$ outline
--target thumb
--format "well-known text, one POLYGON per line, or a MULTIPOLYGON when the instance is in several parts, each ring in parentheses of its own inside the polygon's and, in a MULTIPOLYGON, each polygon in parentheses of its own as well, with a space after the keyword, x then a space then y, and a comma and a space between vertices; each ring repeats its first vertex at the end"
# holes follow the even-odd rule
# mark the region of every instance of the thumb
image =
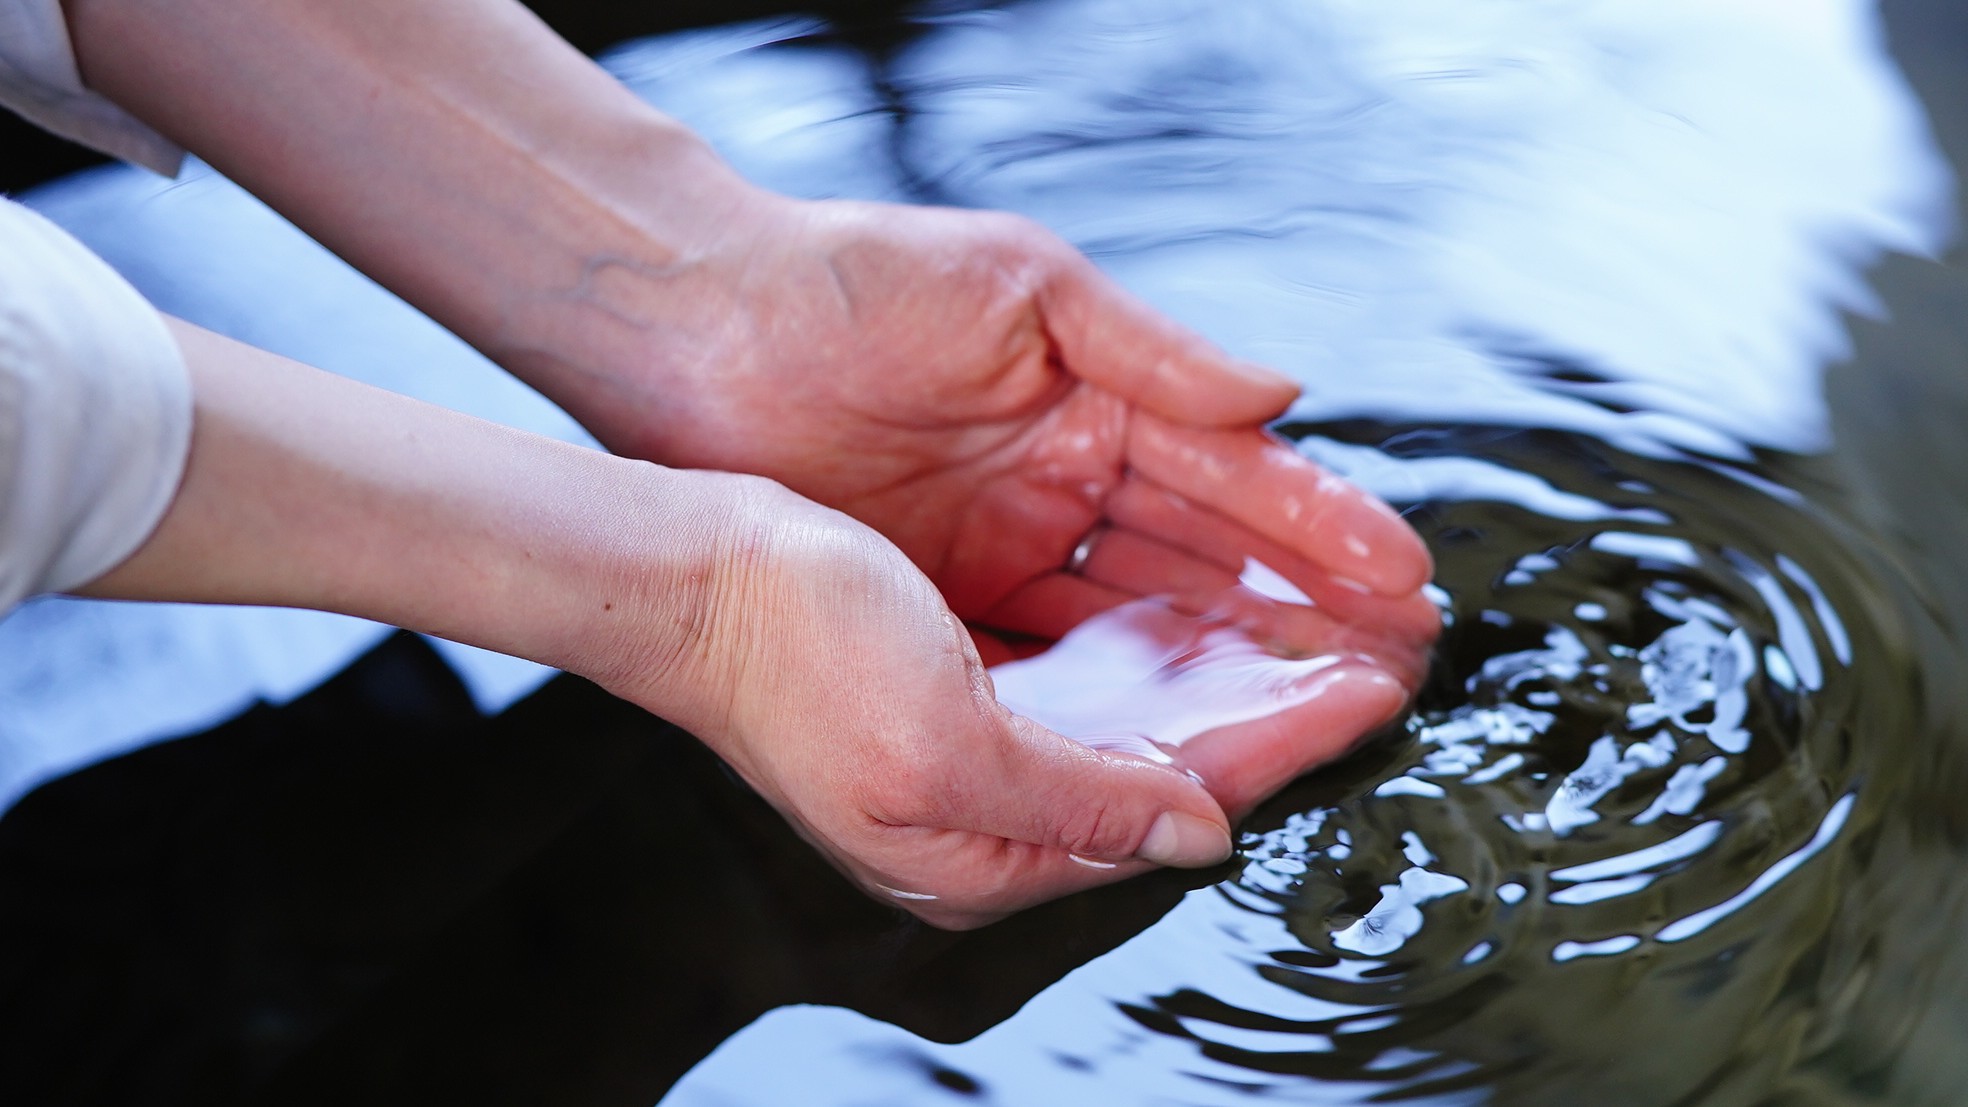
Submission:
POLYGON ((1159 312, 1121 287, 1075 252, 1041 291, 1040 303, 1048 331, 1068 372, 1169 420, 1193 426, 1240 427, 1261 425, 1282 414, 1299 394, 1297 383, 1272 370, 1231 357, 1206 339, 1159 312))
POLYGON ((1140 861, 1167 866, 1197 868, 1219 864, 1233 853, 1228 821, 1221 807, 1196 780, 1176 768, 1130 753, 1099 750, 1067 738, 1030 720, 1004 711, 1005 726, 994 757, 979 758, 969 766, 963 788, 955 789, 950 825, 1009 840, 1024 842, 1096 862, 1140 861))

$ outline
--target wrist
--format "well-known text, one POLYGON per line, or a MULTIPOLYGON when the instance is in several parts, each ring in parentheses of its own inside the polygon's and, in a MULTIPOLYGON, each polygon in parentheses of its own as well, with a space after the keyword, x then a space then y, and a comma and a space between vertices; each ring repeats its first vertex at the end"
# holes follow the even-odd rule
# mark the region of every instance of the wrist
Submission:
POLYGON ((690 130, 650 107, 555 35, 515 0, 430 0, 410 5, 364 0, 319 4, 298 0, 263 0, 248 12, 229 0, 72 0, 67 9, 81 67, 90 85, 220 169, 350 262, 581 415, 608 412, 612 397, 592 379, 647 321, 625 311, 621 285, 686 269, 715 230, 763 199, 690 130))
MULTIPOLYGON (((568 209, 547 239, 501 263, 495 288, 471 298, 491 310, 453 323, 454 329, 489 357, 557 403, 617 452, 651 456, 634 445, 661 427, 693 370, 726 368, 732 337, 752 325, 739 283, 752 243, 784 223, 799 202, 749 184, 695 134, 655 114, 609 131, 595 127, 577 155, 551 167, 568 209)), ((543 196, 558 189, 542 183, 543 196)))
POLYGON ((735 534, 732 504, 715 493, 722 474, 679 470, 607 455, 594 455, 611 473, 599 502, 600 511, 582 527, 568 529, 553 558, 522 562, 529 587, 551 590, 557 597, 527 631, 540 646, 538 660, 591 680, 611 692, 686 726, 704 718, 705 691, 716 683, 718 622, 728 578, 725 554, 735 534))
POLYGON ((723 510, 698 475, 618 457, 485 422, 316 371, 187 325, 170 323, 193 379, 196 411, 191 450, 182 484, 159 526, 134 555, 81 591, 106 598, 305 607, 368 618, 565 668, 616 685, 636 674, 648 697, 665 698, 689 684, 670 675, 690 655, 710 608, 723 510))
POLYGON ((675 469, 614 458, 611 462, 637 470, 640 489, 623 497, 624 516, 638 525, 619 530, 604 549, 588 548, 581 609, 591 618, 567 637, 569 655, 556 664, 688 729, 723 750, 718 737, 743 724, 745 690, 772 682, 776 674, 755 672, 755 664, 782 631, 777 622, 794 615, 798 600, 780 593, 802 534, 833 529, 812 516, 832 514, 769 479, 720 471, 675 469))

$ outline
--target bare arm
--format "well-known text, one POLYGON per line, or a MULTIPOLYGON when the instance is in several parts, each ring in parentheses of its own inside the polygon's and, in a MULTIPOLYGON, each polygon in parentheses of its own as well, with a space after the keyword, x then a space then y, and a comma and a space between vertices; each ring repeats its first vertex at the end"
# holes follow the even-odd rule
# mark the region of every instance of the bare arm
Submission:
MULTIPOLYGON (((1161 864, 1210 865, 1229 852, 1223 813, 1209 793, 1177 768, 1088 750, 997 705, 979 658, 931 584, 875 532, 757 477, 664 469, 512 430, 320 372, 181 323, 171 323, 194 381, 195 423, 186 477, 158 529, 131 558, 83 590, 95 597, 302 606, 368 617, 564 667, 694 731, 780 806, 812 841, 873 893, 911 892, 902 905, 943 925, 973 925, 1024 905, 1161 864), (1047 797, 1038 807, 1001 802, 1019 794, 1047 797), (1091 869, 1072 854, 1113 863, 1091 869)), ((1373 722, 1401 695, 1383 676, 1329 702, 1373 722)))
POLYGON ((590 396, 575 365, 595 356, 589 345, 627 340, 622 306, 609 304, 606 264, 653 272, 686 263, 736 206, 764 201, 691 132, 640 101, 512 0, 333 0, 71 0, 67 8, 85 80, 246 187, 332 249, 583 416, 610 399, 590 396))
POLYGON ((1418 591, 1431 566, 1421 541, 1387 508, 1262 432, 1294 397, 1292 382, 1234 359, 1132 298, 1042 227, 999 213, 791 200, 752 189, 689 132, 635 99, 511 0, 70 0, 71 24, 88 82, 266 199, 309 232, 562 404, 612 448, 674 469, 573 452, 278 367, 192 331, 184 340, 201 380, 200 423, 184 497, 147 550, 100 583, 114 594, 329 606, 531 657, 586 675, 703 737, 865 887, 906 891, 911 911, 959 926, 1160 863, 1209 864, 1229 852, 1226 816, 1346 746, 1398 707, 1435 614, 1418 591), (1012 715, 994 700, 978 649, 1009 656, 1001 632, 1049 637, 1137 597, 1229 587, 1249 556, 1273 565, 1322 604, 1331 639, 1359 644, 1358 671, 1276 718, 1197 743, 1191 772, 1087 748, 1012 715))
MULTIPOLYGON (((1284 544, 1322 571, 1402 601, 1429 575, 1428 557, 1414 534, 1377 503, 1255 437, 1293 398, 1292 382, 1231 358, 1128 296, 1063 243, 1029 222, 993 213, 789 200, 746 185, 696 136, 638 100, 513 0, 69 0, 83 74, 97 88, 233 176, 319 239, 556 400, 614 450, 671 464, 765 474, 876 527, 930 573, 964 618, 1051 637, 1063 630, 1033 610, 1085 613, 1196 571, 1181 548, 1159 569, 1105 571, 1096 590, 1050 578, 1090 527, 1117 524, 1107 506, 1129 470, 1212 509, 1225 526, 1284 544), (1231 481, 1190 480, 1211 460, 1242 471, 1231 481)), ((1145 533, 1164 547, 1180 536, 1145 533)))
POLYGON ((167 515, 139 553, 87 588, 88 594, 110 598, 306 607, 363 616, 592 674, 615 651, 655 656, 684 647, 651 632, 690 624, 712 593, 709 571, 734 512, 705 495, 718 476, 667 470, 492 424, 307 367, 171 319, 193 379, 196 421, 185 477, 167 515))

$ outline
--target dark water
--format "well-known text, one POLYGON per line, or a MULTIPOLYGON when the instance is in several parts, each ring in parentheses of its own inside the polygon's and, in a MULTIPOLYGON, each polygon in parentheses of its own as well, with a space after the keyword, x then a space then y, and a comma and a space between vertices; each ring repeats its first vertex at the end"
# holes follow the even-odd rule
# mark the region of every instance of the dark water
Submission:
MULTIPOLYGON (((1434 549, 1447 632, 1413 715, 1340 765, 1301 780, 1254 815, 1223 874, 1168 875, 1046 908, 972 937, 929 934, 850 897, 694 754, 654 752, 640 723, 564 680, 490 724, 402 689, 444 684, 399 641, 315 698, 43 788, 0 822, 0 879, 41 899, 104 894, 44 876, 104 797, 147 796, 97 862, 168 826, 235 874, 203 888, 226 952, 190 954, 146 929, 66 947, 44 921, 14 933, 56 959, 158 943, 126 995, 89 983, 98 1014, 75 1020, 163 1101, 645 1102, 722 1039, 664 1102, 682 1105, 1423 1103, 1796 1105, 1962 1103, 1968 1014, 1964 657, 1968 285, 1948 263, 1968 90, 1968 19, 1939 4, 1794 3, 1039 3, 858 20, 762 23, 645 43, 610 60, 641 93, 700 128, 755 179, 790 191, 1011 207, 1043 218, 1147 297, 1234 349, 1298 374, 1309 393, 1280 429, 1403 508, 1434 549), (210 1079, 174 1072, 145 1031, 177 1006, 201 1012, 169 1050, 210 1079), (210 965, 229 966, 233 998, 191 1000, 210 965), (335 928, 312 915, 325 888, 337 899, 335 928), (471 757, 461 790, 411 787, 452 776, 471 757), (459 846, 414 845, 436 824, 459 846)), ((16 970, 17 994, 53 995, 57 983, 16 970)))
POLYGON ((1907 797, 1950 733, 1923 708, 1920 669, 1957 653, 1916 653, 1924 611, 1860 531, 1828 511, 1772 493, 1770 469, 1645 460, 1581 440, 1460 430, 1423 434, 1402 452, 1491 457, 1597 504, 1597 517, 1565 521, 1478 500, 1428 509, 1453 615, 1442 661, 1391 762, 1333 802, 1293 812, 1253 835, 1243 876, 1222 891, 1243 909, 1277 914, 1296 943, 1251 968, 1268 982, 1333 1008, 1266 1026, 1267 1004, 1216 1011, 1198 995, 1167 1003, 1208 1052, 1265 1073, 1380 1080, 1401 1098, 1469 1089, 1503 1102, 1759 1103, 1780 1092, 1810 1102, 1865 1101, 1849 1087, 1877 1079, 1925 998, 1908 980, 1954 946, 1941 919, 1959 918, 1961 892, 1945 879, 1951 848, 1908 825, 1907 797))
POLYGON ((815 1012, 704 1068, 676 1102, 768 1102, 791 1093, 784 1073, 738 1065, 790 1049, 840 1087, 801 1102, 944 1102, 924 1078, 956 1071, 988 1102, 1816 1104, 1958 1102, 1959 925, 1965 914, 1958 807, 1960 707, 1949 678, 1961 655, 1919 592, 1855 521, 1789 491, 1812 475, 1781 457, 1743 464, 1638 457, 1584 437, 1540 431, 1352 424, 1298 430, 1377 444, 1406 465, 1473 457, 1543 481, 1567 518, 1480 496, 1429 502, 1412 516, 1435 546, 1450 624, 1430 683, 1403 731, 1275 799, 1247 823, 1236 874, 1190 896, 1146 932, 1062 982, 975 1042, 918 1056, 884 1029, 815 1012))
MULTIPOLYGON (((1403 731, 1274 801, 1247 824, 1239 871, 972 1043, 933 1054, 992 1102, 1957 1103, 1958 927, 1965 917, 1953 787, 1960 775, 1959 612, 1842 468, 1819 373, 1848 358, 1838 309, 1877 312, 1862 273, 1885 250, 1938 251, 1946 241, 1949 187, 1920 109, 1877 44, 1871 8, 1823 3, 1787 10, 1601 5, 1255 5, 1051 3, 937 23, 882 70, 882 134, 905 194, 1035 212, 1155 298, 1237 348, 1299 372, 1312 393, 1286 428, 1307 450, 1401 503, 1436 551, 1447 630, 1430 683, 1403 731)), ((679 1091, 677 1102, 768 1101, 789 1085, 742 1063, 789 1049, 845 1086, 812 1102, 910 1101, 931 1095, 869 1061, 900 1036, 811 1013, 741 1035, 679 1091)), ((645 77, 660 104, 668 95, 688 78, 645 77)))

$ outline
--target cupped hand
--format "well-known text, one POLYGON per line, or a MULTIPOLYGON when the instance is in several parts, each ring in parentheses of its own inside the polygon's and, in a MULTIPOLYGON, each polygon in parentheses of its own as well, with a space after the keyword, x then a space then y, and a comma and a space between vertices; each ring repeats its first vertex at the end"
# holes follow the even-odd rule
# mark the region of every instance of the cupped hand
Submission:
MULTIPOLYGON (((584 335, 589 357, 562 401, 616 451, 677 466, 762 474, 876 528, 928 575, 958 616, 976 628, 1052 640, 1093 614, 1139 596, 1217 590, 1232 584, 1246 557, 1259 557, 1320 601, 1360 622, 1434 623, 1415 593, 1432 570, 1423 544, 1386 505, 1303 459, 1260 429, 1297 394, 1288 379, 1233 359, 1133 298, 1057 237, 1023 218, 997 213, 845 202, 798 202, 747 192, 671 266, 596 263, 575 296, 623 325, 584 335)), ((1012 655, 995 635, 978 637, 992 661, 1012 655)))
POLYGON ((1027 220, 993 213, 749 197, 672 265, 595 264, 577 295, 617 324, 584 333, 585 364, 557 397, 615 450, 683 468, 766 475, 800 495, 746 493, 740 541, 711 617, 686 698, 623 691, 701 736, 863 887, 939 925, 961 927, 1160 864, 1211 865, 1229 854, 1228 820, 1388 719, 1411 693, 1439 619, 1419 590, 1432 568, 1421 541, 1383 504, 1304 459, 1261 429, 1296 395, 1290 381, 1230 358, 1121 291, 1072 248, 1027 220), (1207 727, 1169 749, 1050 729, 999 704, 985 667, 1149 596, 1163 606, 1114 615, 1179 656, 1234 632, 1282 657, 1320 661, 1299 671, 1261 665, 1241 672, 1269 688, 1265 709, 1207 727), (1253 620, 1222 605, 1252 560, 1277 572, 1312 605, 1253 620))
POLYGON ((942 927, 973 927, 1037 902, 1128 876, 1158 864, 1208 867, 1230 855, 1229 821, 1305 769, 1336 756, 1400 709, 1411 689, 1413 637, 1347 625, 1314 608, 1285 610, 1247 592, 1189 610, 1168 600, 1134 601, 1085 625, 1056 652, 1003 670, 1025 695, 1052 679, 1089 706, 1088 691, 1128 700, 1147 715, 1117 720, 1132 732, 1120 743, 1095 720, 1057 716, 1083 733, 1068 737, 1006 707, 969 636, 929 579, 872 529, 763 480, 698 473, 705 513, 720 520, 705 551, 704 606, 685 647, 656 658, 619 648, 598 678, 615 692, 667 715, 703 739, 864 889, 942 927), (1184 706, 1181 725, 1150 703, 1156 695, 1184 706))

